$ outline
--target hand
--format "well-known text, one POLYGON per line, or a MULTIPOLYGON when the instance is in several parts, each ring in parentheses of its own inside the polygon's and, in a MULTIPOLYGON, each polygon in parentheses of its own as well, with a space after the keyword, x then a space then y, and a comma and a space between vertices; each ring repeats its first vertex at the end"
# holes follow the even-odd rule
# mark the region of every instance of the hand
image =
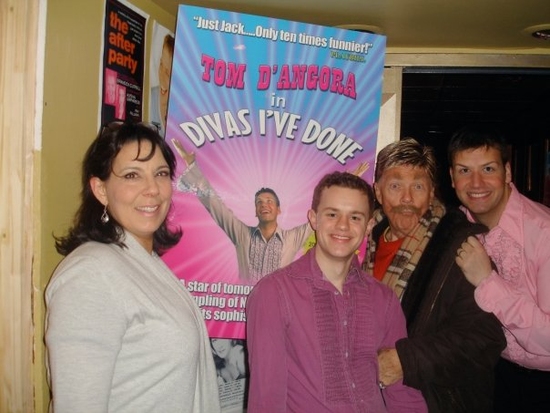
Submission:
POLYGON ((491 273, 492 270, 491 261, 483 246, 476 237, 470 236, 465 240, 457 251, 455 260, 458 266, 460 267, 466 278, 471 284, 477 287, 483 279, 487 278, 491 273))
POLYGON ((368 170, 370 165, 369 164, 368 162, 362 162, 352 171, 350 171, 350 173, 359 177, 360 177, 368 170))
POLYGON ((378 351, 379 377, 379 382, 385 386, 388 386, 394 383, 403 378, 403 373, 401 364, 396 349, 385 348, 378 351))
POLYGON ((179 141, 173 138, 172 137, 171 141, 181 158, 185 161, 187 166, 190 166, 195 160, 195 156, 194 152, 187 152, 179 141))

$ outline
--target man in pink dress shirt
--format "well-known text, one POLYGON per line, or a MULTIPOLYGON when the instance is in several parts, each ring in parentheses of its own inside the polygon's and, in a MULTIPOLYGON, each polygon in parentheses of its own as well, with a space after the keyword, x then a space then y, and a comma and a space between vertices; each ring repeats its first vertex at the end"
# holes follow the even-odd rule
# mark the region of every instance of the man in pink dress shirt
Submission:
POLYGON ((406 336, 405 318, 396 295, 390 289, 362 271, 355 253, 370 230, 369 220, 372 214, 374 199, 371 187, 362 179, 350 173, 335 172, 325 176, 315 188, 311 210, 307 214, 316 235, 316 245, 305 255, 289 265, 262 278, 253 289, 247 301, 247 332, 250 373, 248 413, 385 413, 426 413, 427 408, 420 392, 404 385, 401 380, 385 388, 378 380, 378 349, 394 347, 397 340, 406 336))
POLYGON ((476 237, 469 237, 458 250, 456 260, 468 281, 476 287, 475 300, 483 310, 494 313, 503 325, 508 344, 496 369, 495 412, 550 412, 550 209, 521 195, 512 183, 511 170, 507 144, 496 133, 478 128, 466 127, 455 133, 449 144, 448 151, 452 184, 470 220, 483 223, 490 229, 489 233, 476 237))

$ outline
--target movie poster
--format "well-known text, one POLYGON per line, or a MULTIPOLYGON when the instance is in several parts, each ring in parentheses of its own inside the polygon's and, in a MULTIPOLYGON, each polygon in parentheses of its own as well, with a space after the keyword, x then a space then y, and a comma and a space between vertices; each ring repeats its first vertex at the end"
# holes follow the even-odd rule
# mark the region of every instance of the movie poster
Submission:
POLYGON ((155 21, 153 24, 153 30, 151 46, 151 56, 149 60, 149 80, 150 88, 149 111, 149 122, 157 127, 160 135, 164 136, 166 127, 168 103, 170 80, 175 41, 173 32, 155 21))
POLYGON ((176 184, 171 221, 185 232, 180 243, 162 257, 194 296, 201 309, 209 331, 220 384, 220 394, 224 411, 242 411, 246 373, 241 367, 245 359, 245 317, 246 297, 257 281, 268 273, 293 261, 314 244, 314 237, 307 221, 314 186, 326 173, 338 170, 354 172, 372 183, 385 52, 385 37, 371 34, 252 15, 181 5, 178 12, 166 132, 166 137, 179 153, 176 184), (264 220, 276 218, 277 231, 267 240, 260 229, 264 220), (261 197, 275 198, 278 205, 265 205, 258 201, 261 197))
POLYGON ((146 18, 127 6, 116 0, 106 0, 104 30, 103 63, 103 80, 101 112, 101 120, 102 124, 115 120, 142 120, 142 114, 145 30, 146 18))

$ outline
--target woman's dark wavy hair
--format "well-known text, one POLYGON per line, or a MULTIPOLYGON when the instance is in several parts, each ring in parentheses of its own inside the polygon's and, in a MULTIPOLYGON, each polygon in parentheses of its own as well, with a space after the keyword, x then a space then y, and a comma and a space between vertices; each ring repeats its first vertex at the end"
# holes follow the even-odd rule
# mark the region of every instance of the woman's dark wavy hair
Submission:
MULTIPOLYGON (((81 245, 89 241, 95 241, 107 244, 115 244, 121 247, 125 247, 123 240, 123 228, 111 215, 107 224, 100 221, 105 207, 93 194, 90 184, 90 179, 95 176, 103 181, 108 179, 112 172, 113 162, 123 146, 134 142, 138 142, 138 154, 136 159, 140 161, 148 161, 153 157, 157 148, 161 151, 164 158, 168 164, 171 178, 175 177, 176 159, 174 153, 164 139, 160 136, 155 128, 144 123, 128 122, 112 122, 102 127, 98 135, 85 154, 82 166, 82 179, 81 204, 74 218, 73 225, 69 230, 67 235, 62 237, 54 237, 57 252, 65 256, 81 245), (150 142, 152 146, 150 153, 141 155, 141 144, 144 140, 150 142)), ((181 229, 172 230, 168 229, 166 218, 154 234, 153 241, 153 250, 160 255, 168 249, 178 243, 182 235, 181 229)))

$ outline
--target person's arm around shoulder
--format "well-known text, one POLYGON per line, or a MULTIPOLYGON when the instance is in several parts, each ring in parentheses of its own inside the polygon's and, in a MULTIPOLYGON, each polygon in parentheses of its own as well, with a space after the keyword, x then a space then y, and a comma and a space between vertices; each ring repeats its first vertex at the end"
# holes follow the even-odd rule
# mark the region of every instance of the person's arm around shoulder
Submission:
POLYGON ((107 412, 111 386, 115 364, 126 328, 126 320, 120 302, 103 274, 97 272, 103 266, 98 262, 81 263, 64 268, 62 273, 57 273, 54 281, 48 288, 46 294, 47 308, 45 337, 50 380, 53 394, 53 408, 55 412, 107 412))
POLYGON ((266 276, 254 287, 247 300, 246 312, 247 318, 247 333, 248 355, 250 374, 250 382, 247 413, 259 413, 282 412, 286 411, 287 389, 287 377, 288 373, 286 348, 285 344, 286 330, 282 307, 283 296, 279 291, 279 287, 274 277, 266 276))
MULTIPOLYGON (((550 356, 550 276, 550 236, 543 236, 547 241, 541 240, 530 248, 532 256, 540 257, 537 263, 528 263, 524 273, 512 275, 519 277, 524 277, 527 283, 533 283, 534 295, 531 295, 524 290, 517 288, 500 277, 491 262, 482 244, 474 237, 469 237, 462 245, 461 249, 457 253, 457 263, 470 283, 476 287, 475 294, 476 303, 485 311, 492 312, 506 327, 513 326, 513 335, 523 348, 529 353, 550 356)), ((520 271, 520 262, 516 263, 517 271, 520 271)))
POLYGON ((405 318, 399 301, 393 291, 388 289, 387 304, 384 316, 383 325, 386 326, 386 334, 379 352, 379 379, 386 404, 389 413, 427 413, 427 405, 420 391, 403 384, 401 365, 395 348, 395 343, 399 340, 407 337, 406 324, 405 318))

